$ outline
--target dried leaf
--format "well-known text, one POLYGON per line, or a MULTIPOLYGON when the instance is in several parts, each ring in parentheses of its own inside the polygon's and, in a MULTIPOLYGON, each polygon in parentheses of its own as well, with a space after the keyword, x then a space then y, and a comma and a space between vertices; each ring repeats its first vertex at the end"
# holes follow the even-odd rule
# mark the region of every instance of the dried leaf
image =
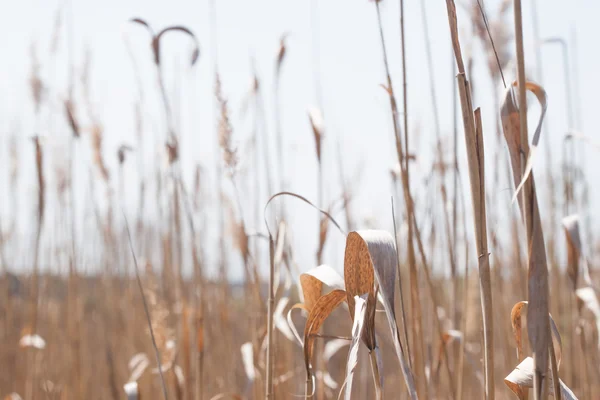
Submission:
MULTIPOLYGON (((511 311, 511 322, 515 339, 517 346, 517 355, 520 363, 522 360, 522 352, 523 354, 522 345, 522 322, 523 314, 527 312, 528 305, 528 301, 520 301, 514 305, 511 311)), ((549 313, 550 328, 552 333, 552 337, 557 363, 557 367, 559 370, 562 357, 562 340, 558 329, 555 322, 549 313)))
POLYGON ((188 28, 181 26, 176 26, 168 27, 162 30, 155 36, 154 31, 148 23, 144 20, 140 18, 133 18, 129 20, 131 22, 139 24, 143 26, 147 29, 150 34, 152 38, 152 47, 154 58, 155 63, 160 66, 160 40, 165 33, 173 31, 177 31, 182 32, 188 35, 192 38, 194 45, 194 49, 192 53, 191 62, 192 67, 196 62, 199 57, 199 44, 197 39, 195 35, 188 28))
POLYGON ((576 290, 579 273, 579 260, 583 258, 583 279, 586 286, 593 286, 589 271, 589 267, 587 261, 582 252, 582 245, 579 226, 579 216, 575 214, 563 218, 562 223, 565 233, 567 241, 568 263, 567 268, 567 272, 571 280, 572 288, 576 290))
POLYGON ((302 287, 302 291, 304 299, 304 303, 309 312, 313 308, 315 304, 321 296, 322 289, 323 283, 317 278, 308 274, 302 274, 300 277, 300 282, 302 287))
POLYGON ((91 141, 93 153, 93 160, 101 174, 102 179, 106 182, 108 182, 110 176, 102 154, 103 138, 103 129, 101 125, 95 124, 91 130, 91 141))
POLYGON ((289 302, 289 297, 282 297, 279 301, 275 309, 273 316, 275 325, 278 330, 290 341, 295 342, 296 338, 290 326, 286 320, 283 315, 284 311, 287 306, 289 302))
POLYGON ((352 342, 351 342, 346 365, 345 390, 345 399, 350 400, 351 396, 353 378, 355 369, 358 363, 358 353, 360 341, 363 334, 367 304, 368 293, 362 294, 364 295, 354 297, 355 312, 354 314, 352 332, 352 342))
MULTIPOLYGON (((514 202, 523 186, 529 177, 533 164, 533 159, 537 150, 541 134, 541 129, 547 108, 547 100, 545 90, 538 84, 531 82, 526 82, 526 89, 534 93, 541 106, 541 112, 538 124, 535 130, 532 142, 529 148, 529 152, 524 171, 517 176, 516 171, 520 171, 520 158, 517 160, 513 160, 513 154, 519 155, 518 147, 513 148, 511 152, 511 158, 516 189, 512 201, 514 202), (515 170, 515 165, 519 166, 515 170), (516 165, 515 161, 518 161, 516 165)), ((504 126, 510 125, 513 130, 513 139, 517 139, 520 146, 520 133, 520 128, 519 111, 516 102, 513 88, 518 86, 518 82, 514 81, 512 87, 506 90, 504 101, 501 110, 502 121, 504 126)), ((509 144, 509 148, 518 144, 513 140, 509 144)))
POLYGON ((517 358, 520 363, 523 359, 522 331, 522 321, 521 316, 523 308, 527 306, 527 301, 521 301, 514 305, 511 311, 511 323, 517 347, 517 358))
MULTIPOLYGON (((184 372, 183 374, 183 369, 178 365, 174 365, 172 369, 173 373, 175 376, 180 393, 182 393, 185 382, 186 382, 184 372)), ((178 396, 178 398, 182 398, 180 397, 178 396)))
POLYGON ((537 380, 541 386, 535 390, 539 391, 544 385, 544 375, 548 369, 549 349, 551 338, 549 333, 550 329, 548 316, 549 308, 548 268, 547 264, 545 246, 538 205, 534 179, 530 174, 533 156, 538 145, 542 119, 545 113, 546 103, 545 93, 541 87, 530 82, 526 84, 526 89, 534 92, 542 106, 542 114, 535 133, 525 168, 521 170, 522 149, 526 144, 521 143, 521 137, 519 113, 512 92, 507 90, 501 111, 502 122, 505 139, 509 149, 515 185, 517 188, 514 194, 518 194, 525 181, 529 183, 525 189, 528 203, 519 202, 521 213, 527 229, 527 247, 529 251, 528 264, 528 292, 529 308, 528 329, 529 339, 534 356, 537 380))
POLYGON ((338 272, 328 265, 324 264, 312 269, 305 273, 316 278, 326 285, 326 288, 333 289, 338 289, 345 290, 344 279, 340 276, 338 272))
POLYGON ((191 60, 192 67, 196 62, 199 57, 199 44, 197 39, 195 35, 188 28, 181 26, 171 26, 173 27, 168 27, 159 32, 154 38, 152 43, 155 57, 155 63, 160 65, 160 48, 159 46, 161 37, 168 32, 177 31, 182 32, 188 35, 192 38, 194 45, 194 49, 192 53, 191 60))
MULTIPOLYGON (((504 380, 505 383, 517 396, 521 400, 525 399, 528 389, 533 387, 534 363, 532 357, 528 357, 520 363, 504 380)), ((559 381, 561 392, 561 398, 565 400, 576 400, 577 398, 571 390, 566 386, 562 380, 559 381)), ((553 385, 550 384, 549 394, 554 395, 553 385)), ((552 377, 550 373, 547 373, 551 384, 552 382, 552 377)))
POLYGON ((317 108, 311 107, 308 112, 309 118, 315 141, 317 159, 320 164, 321 162, 321 147, 323 135, 324 126, 323 121, 323 117, 321 111, 317 108))
POLYGON ((256 376, 256 372, 254 364, 254 358, 253 347, 251 342, 247 342, 242 345, 240 349, 242 355, 242 359, 245 371, 248 378, 249 382, 254 382, 256 376))
POLYGON ((444 356, 444 350, 443 352, 444 347, 454 342, 461 342, 463 338, 462 332, 455 330, 448 330, 442 334, 442 342, 439 347, 438 356, 439 363, 437 367, 438 369, 444 356))
POLYGON ((265 223, 270 236, 272 236, 271 231, 269 225, 266 220, 266 215, 267 215, 266 211, 271 202, 275 199, 282 196, 289 196, 294 197, 301 200, 315 209, 330 220, 342 234, 345 234, 342 228, 337 222, 328 212, 323 210, 318 207, 313 203, 304 197, 295 193, 291 192, 283 191, 284 192, 279 192, 271 196, 265 205, 263 213, 265 217, 265 223))
POLYGON ((373 264, 367 243, 362 238, 357 232, 350 232, 347 237, 344 261, 344 277, 349 311, 352 318, 354 318, 355 312, 354 297, 368 293, 366 318, 369 318, 367 325, 363 332, 363 339, 368 349, 371 350, 375 348, 374 324, 374 310, 376 305, 374 283, 374 271, 373 264))
POLYGON ((148 30, 152 37, 154 36, 154 32, 148 23, 144 20, 140 18, 133 18, 129 20, 131 21, 130 22, 139 24, 143 26, 148 30))
POLYGON ((591 311, 596 318, 600 318, 600 304, 598 300, 596 290, 592 287, 581 288, 576 290, 576 295, 582 302, 585 307, 591 311))
POLYGON ((598 349, 600 349, 600 303, 598 300, 598 293, 594 287, 584 287, 576 290, 576 295, 582 305, 586 307, 594 316, 598 333, 598 349))
POLYGON ((128 364, 128 367, 130 371, 130 376, 128 380, 130 382, 137 381, 143 374, 146 369, 149 365, 150 361, 148 357, 145 353, 138 353, 131 358, 128 364))
MULTIPOLYGON (((393 238, 388 232, 368 230, 366 231, 352 232, 348 234, 346 248, 344 264, 346 288, 349 293, 351 287, 357 291, 366 288, 368 281, 372 284, 373 275, 377 280, 391 333, 394 346, 411 399, 417 398, 413 375, 407 360, 401 343, 399 339, 398 328, 396 324, 394 306, 394 293, 396 262, 397 255, 393 238)), ((369 309, 372 294, 372 290, 367 301, 367 318, 369 309)), ((374 331, 374 322, 373 325, 373 348, 375 348, 374 331)), ((365 331, 369 328, 368 324, 365 331)))
POLYGON ((340 275, 330 266, 324 264, 310 270, 307 272, 300 275, 300 280, 304 299, 304 303, 308 310, 310 311, 316 302, 321 296, 323 291, 323 285, 332 289, 344 289, 344 282, 340 275))
POLYGON ((34 348, 42 350, 46 347, 46 343, 44 339, 40 336, 37 334, 29 334, 22 337, 19 342, 19 346, 23 348, 33 347, 34 348))
POLYGON ((394 306, 396 274, 397 270, 396 266, 397 260, 397 256, 394 237, 386 231, 380 230, 368 230, 356 232, 367 245, 375 275, 376 280, 379 286, 379 289, 384 299, 389 305, 393 316, 395 317, 395 311, 394 306))
POLYGON ((336 390, 339 386, 327 370, 323 371, 317 371, 316 375, 317 379, 322 379, 324 384, 329 388, 333 390, 336 390))
POLYGON ((66 115, 74 137, 79 138, 81 135, 81 130, 78 122, 75 116, 75 112, 74 108, 75 108, 73 101, 69 97, 64 103, 66 115))
POLYGON ((135 382, 129 382, 124 385, 124 390, 126 394, 127 398, 127 400, 138 400, 139 396, 138 383, 134 381, 135 382))
POLYGON ((278 75, 280 70, 286 54, 286 48, 285 41, 288 35, 289 34, 285 33, 281 36, 280 40, 276 66, 277 73, 278 75))
POLYGON ((304 342, 302 338, 299 334, 291 317, 291 314, 294 309, 300 309, 304 310, 308 313, 310 312, 309 311, 304 304, 300 303, 298 303, 291 307, 287 314, 287 322, 289 327, 300 346, 304 346, 304 342))
POLYGON ((337 307, 346 299, 346 292, 342 290, 335 290, 323 296, 318 300, 309 314, 304 332, 304 355, 306 371, 309 377, 311 374, 310 365, 314 344, 314 334, 318 333, 325 320, 331 313, 337 307))

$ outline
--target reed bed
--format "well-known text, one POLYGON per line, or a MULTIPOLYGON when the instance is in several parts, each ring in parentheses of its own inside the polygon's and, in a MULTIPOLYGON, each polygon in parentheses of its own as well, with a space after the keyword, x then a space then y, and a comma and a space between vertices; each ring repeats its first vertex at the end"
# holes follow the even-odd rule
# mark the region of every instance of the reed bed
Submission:
MULTIPOLYGON (((157 31, 146 21, 133 15, 126 27, 148 32, 145 42, 125 38, 136 79, 137 100, 133 112, 137 143, 122 143, 112 155, 105 151, 105 128, 91 90, 88 56, 84 61, 80 80, 74 78, 75 62, 70 57, 67 97, 55 96, 40 69, 44 66, 34 45, 31 52, 30 95, 36 128, 44 132, 44 112, 55 113, 70 133, 68 153, 53 151, 45 135, 32 134, 27 146, 16 147, 16 134, 7 139, 2 167, 12 188, 30 172, 36 195, 21 199, 14 190, 4 194, 11 212, 0 215, 0 392, 3 399, 289 399, 544 399, 594 399, 600 396, 600 305, 595 262, 599 247, 590 221, 589 186, 575 156, 580 141, 597 146, 594 140, 577 130, 570 78, 565 62, 566 111, 570 125, 563 149, 541 148, 543 136, 553 129, 547 125, 549 99, 543 86, 540 45, 565 42, 561 37, 542 41, 537 30, 537 9, 533 10, 536 52, 527 54, 521 1, 502 1, 493 13, 479 0, 470 2, 461 13, 453 0, 435 6, 448 16, 448 40, 452 45, 452 61, 446 65, 434 65, 426 6, 420 5, 427 67, 434 140, 432 165, 423 166, 416 151, 418 135, 408 89, 411 81, 404 0, 398 1, 400 49, 391 49, 382 16, 391 1, 369 1, 380 55, 381 79, 389 127, 386 140, 396 156, 390 177, 379 177, 393 196, 387 221, 362 221, 352 200, 363 189, 347 168, 348 159, 327 119, 323 71, 319 64, 318 2, 310 3, 316 106, 307 105, 305 135, 311 137, 316 198, 290 191, 289 133, 285 129, 285 76, 294 42, 283 32, 271 57, 272 76, 249 70, 253 80, 240 113, 234 111, 218 58, 216 2, 211 2, 211 40, 206 40, 180 24, 157 31), (193 183, 185 182, 182 158, 188 153, 178 115, 182 106, 169 74, 181 74, 167 67, 165 33, 192 46, 177 67, 189 71, 204 62, 212 66, 213 130, 215 180, 207 179, 202 162, 195 166, 193 183), (461 32, 471 29, 481 46, 493 93, 474 85, 473 60, 461 32), (434 77, 439 69, 452 78, 453 104, 443 104, 434 77), (152 116, 157 134, 145 137, 147 97, 158 98, 161 114, 152 116), (238 142, 234 119, 252 119, 249 145, 238 142), (563 161, 560 174, 539 174, 534 160, 563 161), (33 240, 24 244, 18 226, 29 206, 33 211, 28 221, 33 240), (146 88, 139 76, 142 61, 153 71, 154 83, 146 88), (452 106, 455 126, 443 126, 439 109, 452 106), (139 192, 139 204, 134 214, 126 212, 127 193, 139 192), (304 206, 315 217, 296 227, 294 213, 304 206), (317 238, 315 249, 300 248, 295 238, 306 235, 317 238), (15 265, 15 248, 30 251, 29 265, 15 265), (144 46, 151 57, 139 61, 131 49, 144 46), (506 179, 512 196, 493 196, 506 179), (312 266, 298 265, 299 253, 311 254, 312 266), (531 57, 536 58, 536 82, 527 75, 531 57), (489 96, 493 111, 483 114, 481 96, 489 96), (412 176, 426 170, 425 189, 412 176), (151 171, 142 158, 155 148, 151 171), (126 167, 137 169, 136 182, 124 173, 126 167), (501 222, 509 232, 504 239, 497 231, 501 222), (240 279, 230 279, 236 267, 242 271, 240 279), (483 120, 484 115, 496 115, 493 124, 483 120), (458 163, 464 149, 467 163, 458 163), (85 148, 90 159, 77 155, 85 148), (331 193, 332 181, 341 193, 331 193)), ((51 48, 56 48, 62 19, 57 17, 51 48)))

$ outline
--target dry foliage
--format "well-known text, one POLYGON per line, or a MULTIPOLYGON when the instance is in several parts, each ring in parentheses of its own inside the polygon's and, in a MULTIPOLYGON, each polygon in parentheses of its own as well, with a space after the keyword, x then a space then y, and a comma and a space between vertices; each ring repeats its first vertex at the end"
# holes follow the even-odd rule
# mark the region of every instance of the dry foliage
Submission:
MULTIPOLYGON (((70 34, 64 6, 57 10, 46 54, 42 42, 31 45, 31 66, 27 82, 35 130, 21 150, 18 132, 9 132, 4 168, 7 191, 0 224, 0 397, 4 399, 160 399, 193 400, 313 398, 317 400, 343 399, 546 399, 600 398, 600 300, 595 267, 600 247, 592 234, 595 227, 585 198, 585 175, 561 174, 566 193, 550 193, 549 215, 540 215, 541 192, 536 190, 534 162, 564 149, 540 151, 543 131, 556 129, 544 123, 552 102, 542 85, 527 81, 521 3, 502 0, 489 18, 483 0, 468 4, 467 14, 457 13, 454 0, 445 0, 454 59, 446 65, 433 63, 425 2, 420 5, 426 46, 407 50, 403 0, 399 1, 400 57, 388 57, 386 2, 374 1, 372 21, 378 29, 383 81, 395 154, 390 190, 401 211, 386 221, 367 220, 351 201, 357 196, 369 199, 346 164, 352 161, 336 139, 335 117, 320 100, 319 72, 314 72, 318 107, 310 107, 294 131, 283 120, 288 79, 299 78, 283 71, 297 49, 281 33, 276 51, 268 58, 273 76, 265 80, 252 60, 252 86, 242 102, 242 117, 231 107, 239 102, 215 56, 210 85, 214 110, 194 110, 214 120, 214 132, 201 132, 201 142, 211 134, 217 155, 212 166, 194 158, 192 172, 184 162, 197 154, 187 140, 198 133, 176 119, 186 107, 173 95, 170 62, 164 35, 176 32, 193 46, 185 56, 185 69, 198 68, 201 38, 179 24, 158 31, 142 18, 132 18, 128 27, 142 27, 150 36, 136 45, 145 46, 156 80, 146 89, 138 62, 130 51, 138 94, 132 113, 136 143, 119 140, 110 153, 109 123, 101 119, 91 80, 91 49, 87 49, 82 66, 70 65, 67 87, 57 89, 52 65, 70 34), (427 58, 435 139, 430 166, 417 147, 419 114, 408 95, 413 49, 427 58), (458 33, 469 29, 483 46, 484 64, 494 85, 505 82, 505 72, 516 56, 517 76, 491 110, 482 110, 474 102, 492 99, 493 94, 474 90, 478 56, 469 40, 462 48, 458 33), (288 139, 295 135, 310 142, 308 157, 314 165, 315 201, 291 191, 288 139), (453 147, 438 112, 444 98, 436 94, 435 75, 455 72, 453 147), (525 92, 534 94, 541 112, 529 141, 525 92), (294 198, 318 211, 318 218, 296 227, 294 198), (458 133, 463 130, 468 168, 459 165, 458 133), (496 114, 497 136, 484 131, 484 116, 496 114), (140 192, 139 207, 129 207, 129 186, 140 192), (152 94, 161 102, 159 116, 147 103, 152 94), (250 140, 245 135, 241 118, 253 121, 250 140), (304 248, 301 235, 316 239, 315 249, 304 248), (168 164, 155 162, 157 148, 166 153, 168 164), (513 187, 512 201, 498 194, 507 185, 513 187), (469 176, 470 200, 464 198, 462 184, 469 176), (497 153, 489 157, 490 137, 497 139, 497 153), (504 222, 510 225, 509 239, 499 233, 504 222), (515 12, 515 29, 507 22, 510 10, 515 12), (243 282, 232 281, 236 270, 243 271, 243 282), (486 164, 492 167, 494 185, 486 175, 486 164), (160 131, 156 137, 143 134, 151 128, 160 131), (553 240, 562 229, 565 240, 553 240)), ((570 126, 565 147, 581 141, 600 149, 594 140, 570 126)), ((219 44, 214 0, 209 21, 215 55, 219 44)), ((554 189, 554 158, 549 158, 550 168, 536 179, 554 189)), ((345 115, 350 120, 377 116, 345 115)))

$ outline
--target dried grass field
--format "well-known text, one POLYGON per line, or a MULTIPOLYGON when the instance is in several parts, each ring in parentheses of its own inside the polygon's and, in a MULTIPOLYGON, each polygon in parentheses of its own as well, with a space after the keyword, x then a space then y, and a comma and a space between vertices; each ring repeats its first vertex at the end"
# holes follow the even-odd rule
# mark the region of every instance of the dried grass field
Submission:
MULTIPOLYGON (((270 59, 272 75, 252 71, 252 84, 244 99, 231 99, 217 62, 215 42, 180 24, 159 28, 134 14, 125 24, 137 40, 126 40, 134 77, 150 69, 153 83, 131 82, 137 94, 133 115, 136 142, 120 144, 116 153, 106 151, 104 121, 88 75, 90 64, 87 58, 57 95, 51 74, 39 72, 52 64, 52 50, 45 57, 32 45, 28 86, 37 131, 2 135, 1 177, 5 190, 0 211, 0 397, 7 400, 76 399, 144 399, 207 400, 230 399, 542 399, 600 399, 600 317, 597 231, 587 217, 594 208, 588 197, 593 184, 579 165, 583 145, 596 153, 595 139, 575 130, 577 74, 565 70, 565 109, 554 107, 541 79, 541 45, 573 46, 561 38, 533 39, 535 51, 523 39, 536 30, 537 10, 525 21, 521 1, 498 1, 486 8, 482 0, 439 2, 453 56, 444 66, 433 62, 429 20, 424 5, 418 25, 425 45, 411 48, 420 54, 431 86, 420 88, 429 99, 433 141, 426 164, 416 149, 421 133, 411 116, 409 64, 405 44, 415 32, 405 30, 404 0, 396 1, 400 49, 391 46, 381 18, 391 0, 365 1, 372 13, 363 17, 374 23, 383 95, 387 143, 395 158, 386 176, 378 177, 390 195, 387 221, 365 221, 354 198, 362 189, 335 139, 322 104, 308 109, 303 133, 311 142, 312 194, 291 190, 282 171, 307 167, 291 165, 290 133, 281 122, 288 103, 281 99, 287 88, 281 77, 295 50, 284 33, 270 59), (213 66, 209 92, 214 106, 203 113, 214 118, 214 147, 216 180, 205 179, 203 159, 190 171, 188 159, 197 150, 186 143, 179 113, 188 105, 174 99, 170 44, 184 42, 190 52, 178 51, 178 62, 192 69, 203 63, 213 66), (249 145, 238 145, 233 101, 244 105, 243 115, 254 121, 249 145), (68 130, 66 151, 51 145, 54 126, 44 125, 48 113, 68 130), (449 103, 437 94, 434 75, 438 70, 453 78, 449 103), (570 132, 561 133, 547 121, 556 113, 567 114, 570 132), (543 142, 548 133, 565 136, 560 150, 543 142), (441 120, 440 109, 453 109, 453 126, 441 120), (159 113, 146 111, 147 97, 157 101, 159 113), (473 57, 486 60, 479 73, 473 73, 473 57), (160 127, 154 135, 141 134, 147 124, 160 127), (540 172, 538 159, 558 167, 540 172), (297 224, 299 210, 314 217, 297 224), (31 189, 25 196, 18 194, 24 180, 31 189), (149 54, 144 60, 135 56, 140 48, 149 54), (309 236, 316 247, 295 239, 309 236), (425 175, 425 184, 413 174, 425 175)), ((69 20, 57 17, 55 31, 45 33, 52 49, 69 20)), ((67 15, 68 1, 56 13, 67 15)), ((344 118, 372 118, 348 113, 344 118)), ((320 76, 313 81, 319 93, 320 76)))

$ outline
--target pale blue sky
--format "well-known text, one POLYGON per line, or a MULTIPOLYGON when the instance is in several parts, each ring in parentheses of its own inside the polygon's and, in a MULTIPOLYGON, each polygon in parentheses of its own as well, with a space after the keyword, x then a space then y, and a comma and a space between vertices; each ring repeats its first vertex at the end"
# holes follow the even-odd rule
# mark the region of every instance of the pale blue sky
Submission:
MULTIPOLYGON (((215 147, 213 89, 214 72, 209 0, 192 1, 84 0, 24 0, 5 4, 0 15, 0 45, 4 62, 0 64, 0 96, 1 188, 8 194, 8 135, 16 129, 23 160, 22 174, 28 176, 18 189, 20 203, 19 214, 23 236, 28 234, 35 214, 35 191, 32 146, 27 138, 37 130, 28 82, 31 66, 30 47, 36 44, 44 78, 48 83, 50 104, 65 96, 68 71, 68 25, 72 20, 73 44, 76 73, 80 73, 85 48, 91 51, 92 99, 105 129, 104 150, 114 176, 117 172, 114 153, 121 143, 136 145, 133 108, 137 97, 137 86, 123 37, 127 37, 139 66, 146 100, 144 131, 148 138, 163 137, 165 129, 146 32, 125 22, 132 17, 142 17, 157 29, 170 25, 183 25, 194 31, 202 47, 199 62, 192 70, 186 65, 191 42, 175 34, 165 40, 163 55, 168 90, 180 89, 180 123, 183 171, 189 183, 193 175, 193 165, 200 162, 212 177, 205 187, 208 192, 214 190, 215 147), (56 56, 49 55, 56 10, 64 6, 63 21, 56 56)), ((340 191, 335 157, 337 141, 342 145, 346 178, 351 179, 356 196, 352 209, 359 224, 367 217, 375 220, 380 228, 389 229, 390 168, 396 162, 387 95, 380 86, 384 79, 374 3, 364 0, 323 0, 318 2, 319 59, 326 133, 324 148, 327 202, 338 198, 340 191)), ((307 116, 308 107, 317 103, 313 74, 310 0, 216 0, 218 57, 225 95, 229 99, 235 139, 243 150, 251 132, 251 116, 243 120, 239 109, 251 83, 250 58, 254 58, 266 96, 268 134, 274 144, 272 101, 273 68, 280 36, 288 31, 288 50, 282 76, 282 129, 285 135, 287 188, 316 201, 316 164, 314 144, 307 116)), ((538 0, 541 37, 559 36, 571 41, 577 34, 581 130, 593 138, 599 117, 595 95, 600 89, 598 46, 600 3, 589 0, 572 1, 538 0)), ((423 176, 429 172, 434 143, 430 90, 419 1, 406 1, 406 19, 411 152, 417 154, 412 183, 423 215, 429 206, 440 207, 436 189, 423 187, 423 176)), ((449 145, 452 132, 452 71, 445 1, 426 0, 435 82, 443 136, 449 145)), ((557 169, 563 133, 566 129, 562 60, 557 46, 543 49, 545 84, 549 100, 549 138, 556 155, 553 170, 557 169)), ((488 178, 492 175, 495 141, 493 94, 480 44, 475 42, 475 105, 483 108, 488 178)), ((306 207, 290 199, 291 223, 301 270, 313 266, 317 232, 317 215, 306 207)), ((402 89, 398 1, 384 0, 381 4, 387 44, 396 92, 402 89)), ((56 150, 53 161, 62 162, 68 131, 57 105, 44 107, 38 130, 47 136, 45 145, 56 150)), ((137 162, 131 157, 126 170, 128 212, 133 213, 137 202, 137 162)), ((530 2, 524 2, 528 70, 535 74, 530 2)), ((333 231, 326 260, 340 270, 343 253, 343 238, 333 231)), ((459 20, 464 50, 472 40, 470 20, 459 4, 459 20)), ((588 150, 585 168, 591 183, 597 181, 596 152, 588 150)), ((512 192, 505 186, 487 189, 508 209, 512 192)), ((535 170, 539 186, 544 186, 548 166, 539 158, 535 170)), ((14 265, 24 264, 30 259, 15 248, 12 254, 14 265)), ((13 211, 5 194, 0 208, 4 221, 13 211)), ((89 141, 81 145, 81 164, 89 163, 89 141)), ((147 167, 156 161, 155 152, 148 146, 144 159, 147 167)), ((493 20, 498 1, 485 1, 489 17, 493 20)), ((251 229, 255 228, 252 210, 243 210, 251 229)), ((242 155, 242 165, 251 167, 253 158, 242 155)), ((79 187, 80 199, 86 199, 88 187, 79 187)), ((591 192, 591 203, 596 204, 599 194, 597 190, 591 192)), ((508 30, 512 28, 512 11, 506 20, 508 30)), ((459 136, 459 150, 464 153, 462 131, 459 136)), ((537 118, 538 107, 532 107, 532 121, 537 118)), ((424 231, 432 223, 422 216, 424 231)), ((216 245, 209 233, 207 249, 216 245)), ((511 70, 505 70, 508 79, 514 76, 511 70)))

